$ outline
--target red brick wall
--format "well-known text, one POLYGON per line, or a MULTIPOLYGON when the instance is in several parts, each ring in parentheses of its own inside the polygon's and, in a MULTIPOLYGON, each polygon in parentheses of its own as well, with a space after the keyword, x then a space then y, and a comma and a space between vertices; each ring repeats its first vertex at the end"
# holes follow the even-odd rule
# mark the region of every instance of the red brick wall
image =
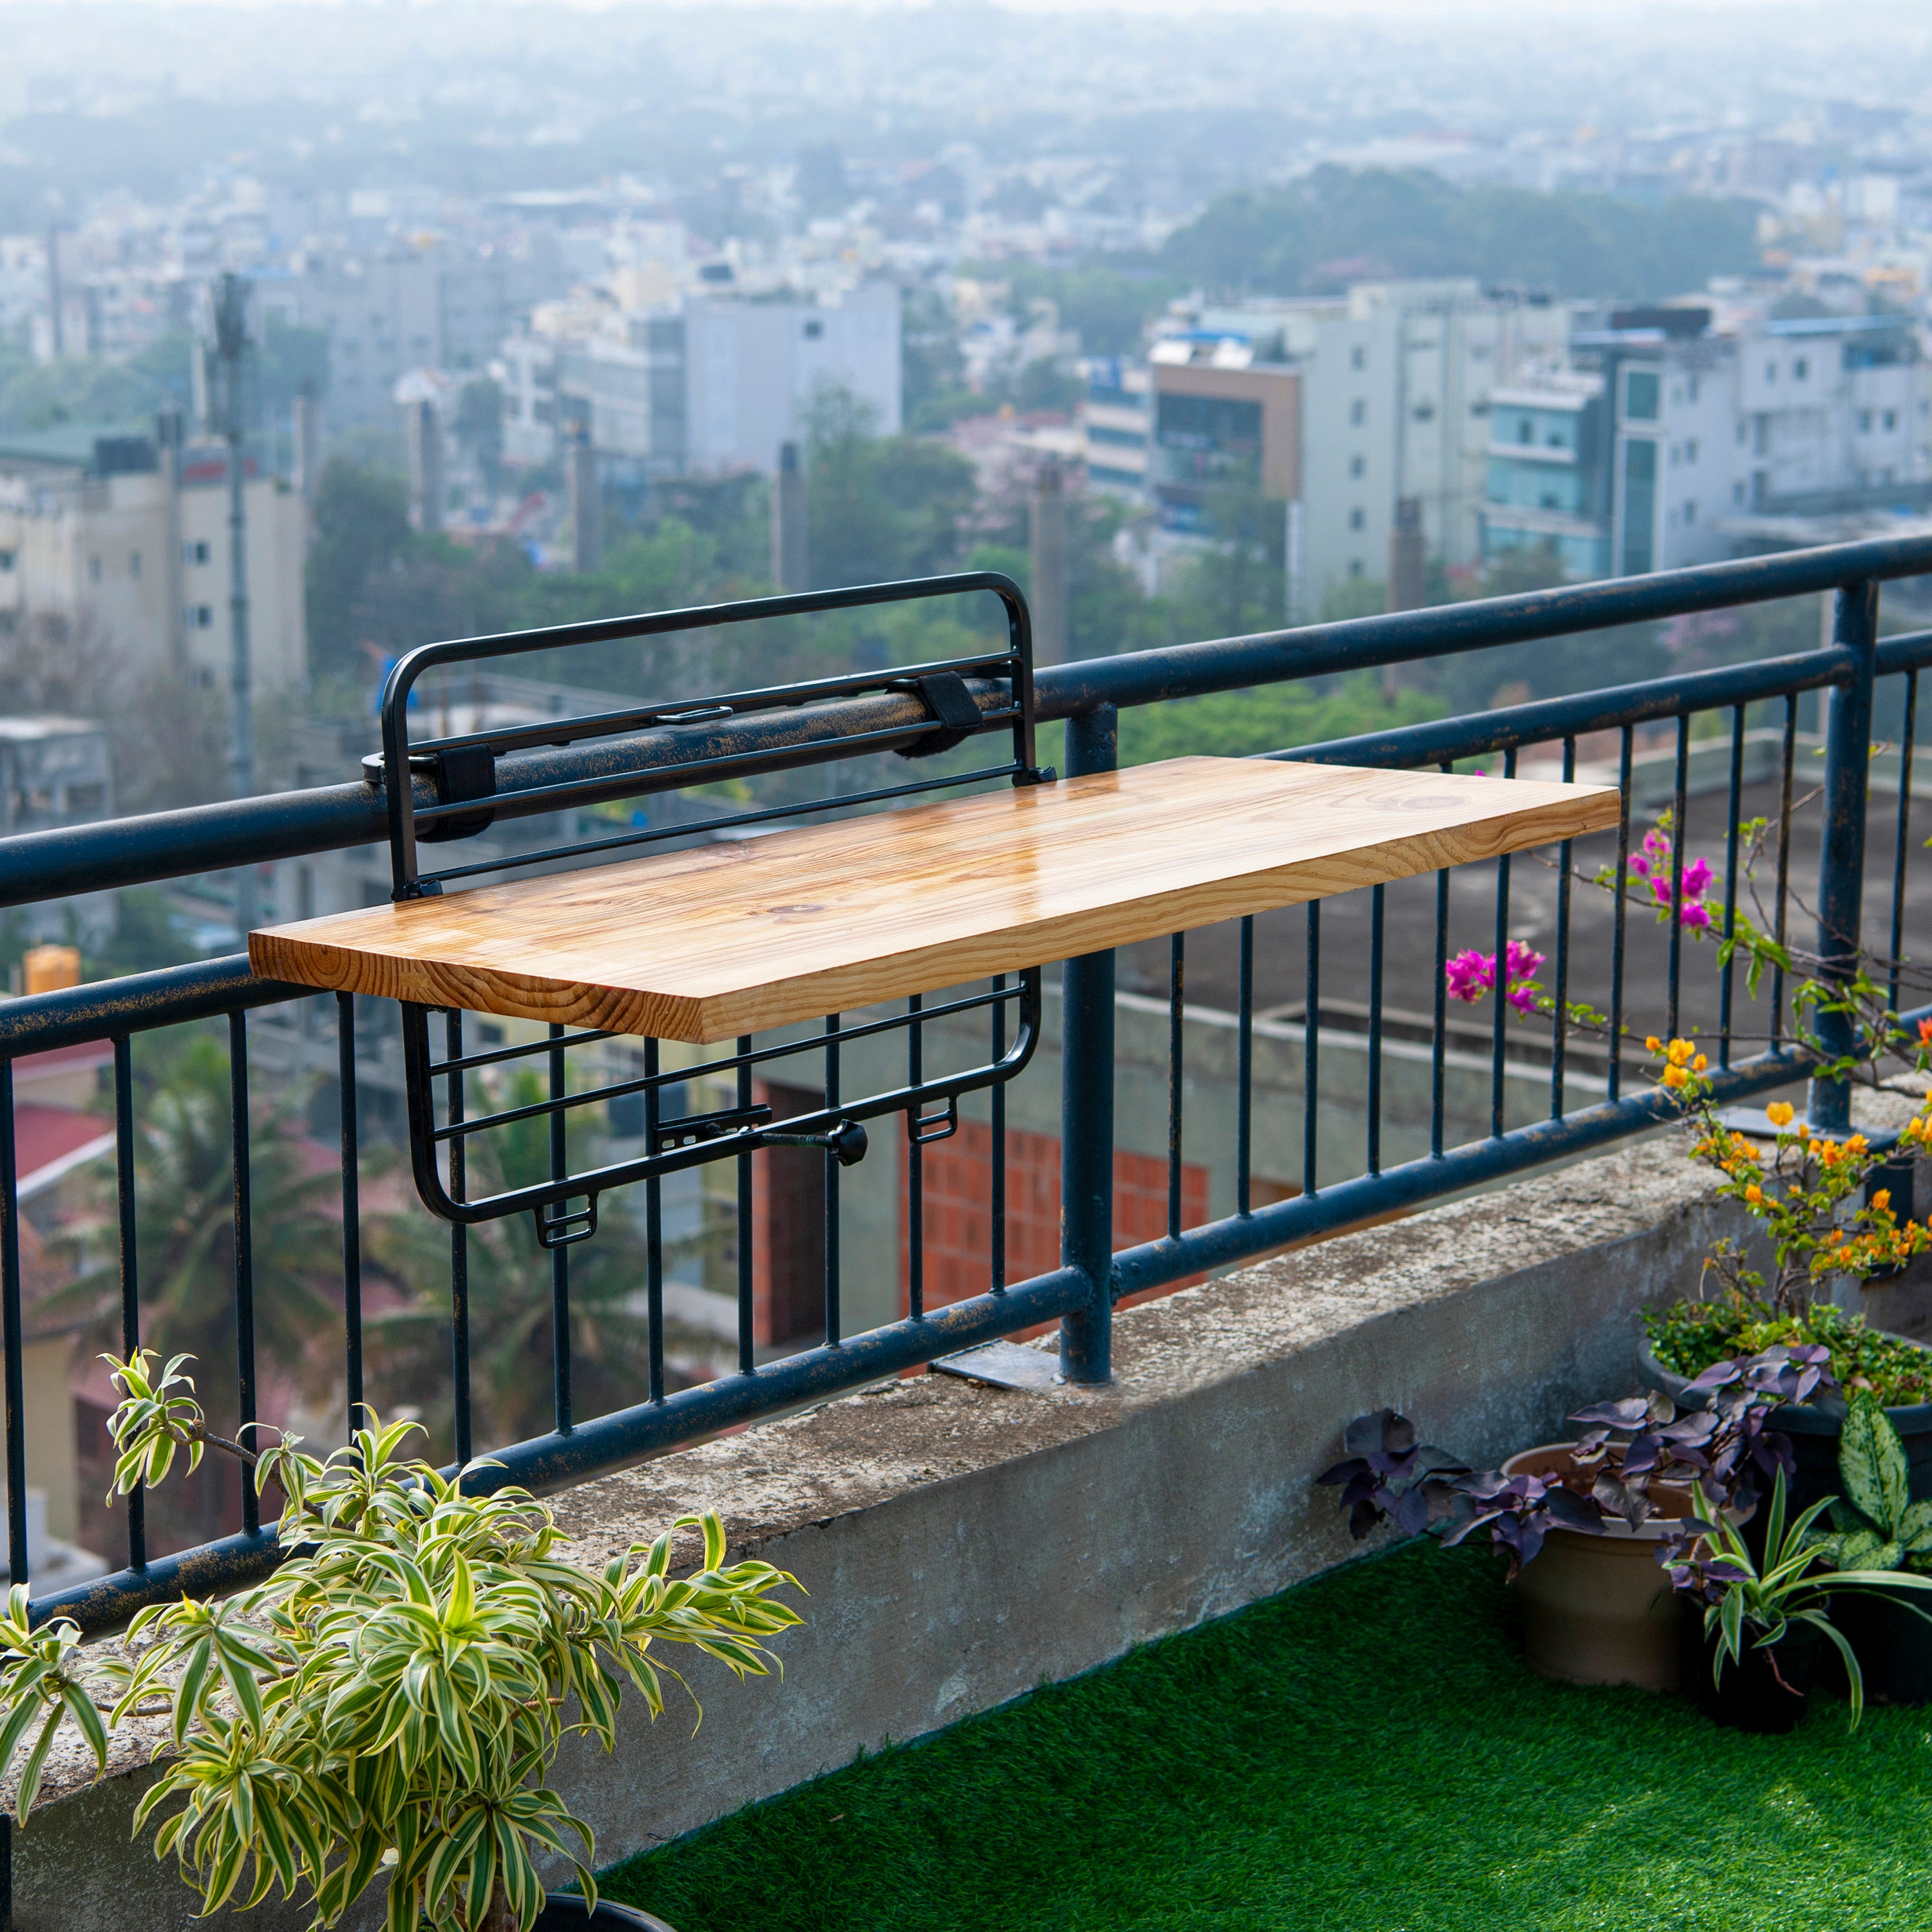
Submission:
MULTIPOLYGON (((956 1133, 923 1149, 924 1305, 934 1309, 987 1292, 990 1286, 992 1129, 984 1123, 962 1119, 956 1133)), ((1010 1127, 1006 1132, 1006 1282, 1010 1286, 1056 1268, 1060 1261, 1060 1143, 1058 1137, 1010 1127)), ((1159 1238, 1166 1232, 1167 1166, 1162 1158, 1117 1149, 1114 1157, 1114 1221, 1116 1249, 1159 1238)), ((1183 1162, 1181 1224, 1195 1227, 1208 1220, 1208 1170, 1200 1164, 1183 1162)), ((910 1193, 903 1143, 893 1150, 900 1167, 899 1271, 902 1310, 908 1306, 910 1193)))

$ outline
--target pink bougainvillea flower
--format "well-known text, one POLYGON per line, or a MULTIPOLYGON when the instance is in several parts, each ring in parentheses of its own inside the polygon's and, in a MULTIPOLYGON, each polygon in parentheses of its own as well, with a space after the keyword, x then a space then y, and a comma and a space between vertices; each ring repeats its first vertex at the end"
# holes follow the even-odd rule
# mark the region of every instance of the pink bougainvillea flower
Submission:
POLYGON ((1444 968, 1449 997, 1471 1004, 1494 988, 1495 958, 1472 949, 1463 951, 1448 961, 1444 968))
POLYGON ((1687 900, 1701 898, 1707 890, 1713 878, 1712 868, 1707 860, 1700 856, 1690 861, 1684 868, 1682 881, 1683 893, 1687 900))

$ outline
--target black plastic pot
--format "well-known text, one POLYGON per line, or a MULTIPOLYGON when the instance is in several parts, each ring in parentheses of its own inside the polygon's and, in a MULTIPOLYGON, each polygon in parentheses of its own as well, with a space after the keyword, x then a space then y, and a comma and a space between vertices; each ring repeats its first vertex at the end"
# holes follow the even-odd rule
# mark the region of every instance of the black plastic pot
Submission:
MULTIPOLYGON (((1779 1408, 1771 1415, 1770 1426, 1790 1438, 1797 1466, 1790 1505, 1795 1513, 1840 1491, 1838 1466, 1838 1442, 1847 1408, 1841 1399, 1779 1408)), ((1885 1412, 1900 1436, 1910 1472, 1910 1492, 1915 1499, 1932 1497, 1932 1402, 1888 1408, 1885 1412)), ((1690 1390, 1689 1379, 1663 1366, 1645 1340, 1637 1349, 1637 1368, 1644 1384, 1669 1394, 1682 1408, 1706 1406, 1702 1392, 1690 1390)))
POLYGON ((1785 1638, 1768 1649, 1752 1646, 1748 1630, 1742 1659, 1727 1660, 1720 1682, 1713 1683, 1712 1670, 1716 1647, 1714 1637, 1705 1640, 1697 1668, 1696 1692, 1700 1707, 1718 1726, 1760 1734, 1780 1735, 1790 1732, 1803 1717, 1815 1667, 1817 1639, 1810 1630, 1801 1626, 1790 1628, 1785 1638))
MULTIPOLYGON (((1866 1699, 1876 1703, 1912 1705, 1932 1702, 1932 1625, 1910 1606, 1916 1603, 1932 1609, 1932 1593, 1862 1588, 1840 1592, 1832 1598, 1830 1612, 1833 1623, 1846 1638, 1859 1664, 1866 1699)), ((1844 1671, 1834 1654, 1832 1676, 1842 1682, 1844 1671)))
POLYGON ((536 1932, 674 1932, 666 1922, 636 1908, 601 1899, 595 1913, 586 1912, 584 1898, 574 1894, 547 1894, 545 1907, 536 1922, 536 1932))

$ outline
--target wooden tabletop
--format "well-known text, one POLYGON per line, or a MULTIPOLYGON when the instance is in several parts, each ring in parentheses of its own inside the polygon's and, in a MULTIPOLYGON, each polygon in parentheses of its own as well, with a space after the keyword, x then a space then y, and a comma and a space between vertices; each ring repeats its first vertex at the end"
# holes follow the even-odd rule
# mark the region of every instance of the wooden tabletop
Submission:
POLYGON ((1234 759, 1187 758, 1027 789, 1007 790, 271 928, 249 934, 250 962, 261 976, 416 1002, 704 1043, 1304 902, 1614 826, 1620 806, 1615 788, 1234 759))

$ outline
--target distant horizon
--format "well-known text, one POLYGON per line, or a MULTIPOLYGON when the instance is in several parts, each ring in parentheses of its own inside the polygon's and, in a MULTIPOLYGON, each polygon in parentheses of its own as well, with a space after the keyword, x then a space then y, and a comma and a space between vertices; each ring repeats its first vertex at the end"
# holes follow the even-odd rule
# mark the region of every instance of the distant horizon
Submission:
MULTIPOLYGON (((538 10, 550 6, 577 12, 732 10, 868 14, 982 12, 1038 16, 1130 14, 1142 16, 1214 15, 1292 20, 1298 16, 1439 21, 1458 16, 1490 21, 1520 19, 1527 14, 1578 19, 1577 0, 0 0, 0 12, 83 11, 124 6, 160 12, 325 8, 400 15, 418 13, 538 10)), ((1820 16, 1904 15, 1923 22, 1926 11, 1916 0, 1594 0, 1577 24, 1585 27, 1611 14, 1635 20, 1649 16, 1660 27, 1701 15, 1820 16)))

